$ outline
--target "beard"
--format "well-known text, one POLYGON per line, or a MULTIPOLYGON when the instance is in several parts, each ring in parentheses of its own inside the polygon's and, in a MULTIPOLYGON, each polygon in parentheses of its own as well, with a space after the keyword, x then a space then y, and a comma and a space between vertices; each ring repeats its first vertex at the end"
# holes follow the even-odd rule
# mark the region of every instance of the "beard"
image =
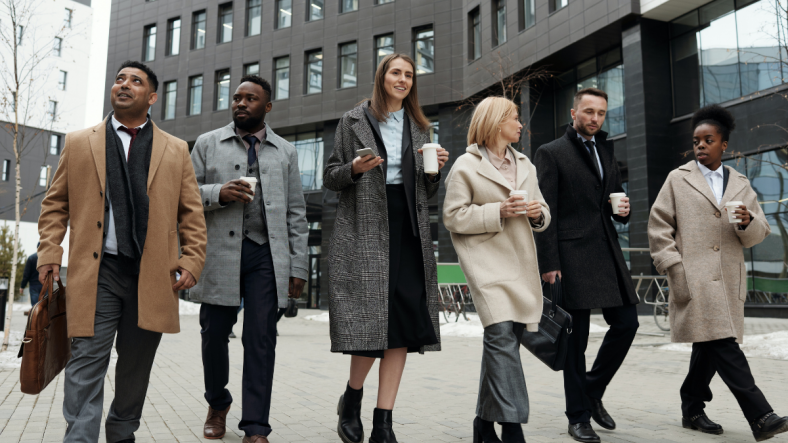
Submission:
POLYGON ((576 130, 579 133, 588 137, 592 137, 601 130, 601 125, 594 130, 589 129, 587 126, 579 121, 577 121, 577 125, 576 130))
POLYGON ((250 115, 248 117, 242 120, 237 119, 234 115, 233 120, 236 128, 249 132, 259 126, 259 124, 263 121, 264 115, 257 117, 250 115))

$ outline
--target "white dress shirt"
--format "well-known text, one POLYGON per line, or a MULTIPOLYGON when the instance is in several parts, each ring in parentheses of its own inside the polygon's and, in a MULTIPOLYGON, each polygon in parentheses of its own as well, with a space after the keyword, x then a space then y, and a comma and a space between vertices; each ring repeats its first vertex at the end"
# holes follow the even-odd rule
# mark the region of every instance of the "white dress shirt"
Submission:
POLYGON ((403 184, 402 163, 402 140, 404 124, 404 114, 405 112, 404 107, 398 111, 387 114, 387 121, 379 123, 380 132, 387 152, 387 169, 386 184, 403 184))
POLYGON ((595 140, 595 136, 592 136, 591 142, 594 144, 594 151, 590 152, 590 151, 587 145, 585 145, 586 140, 583 136, 578 133, 577 136, 586 149, 591 153, 596 161, 599 167, 600 178, 604 179, 604 171, 602 167, 601 162, 597 153, 596 143, 595 140))
MULTIPOLYGON (((118 254, 116 233, 115 230, 114 216, 112 206, 110 200, 109 207, 109 219, 107 229, 107 235, 104 250, 105 253, 116 255, 118 254)), ((131 135, 123 131, 119 131, 118 128, 124 125, 114 118, 114 114, 111 119, 111 124, 115 132, 121 141, 126 155, 126 159, 128 158, 131 139, 131 135)), ((142 128, 148 123, 147 119, 146 122, 136 128, 142 128)))
POLYGON ((725 166, 720 165, 717 170, 713 171, 698 162, 698 166, 708 184, 709 185, 718 204, 720 204, 723 196, 723 167, 725 166))

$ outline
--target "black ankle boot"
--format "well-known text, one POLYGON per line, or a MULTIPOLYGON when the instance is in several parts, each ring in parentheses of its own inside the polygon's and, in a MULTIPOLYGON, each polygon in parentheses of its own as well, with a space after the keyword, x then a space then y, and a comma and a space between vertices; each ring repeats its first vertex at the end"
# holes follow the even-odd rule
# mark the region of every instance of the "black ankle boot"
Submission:
POLYGON ((373 427, 369 441, 369 443, 398 443, 392 429, 392 411, 388 410, 375 408, 373 414, 373 427))
POLYGON ((474 420, 473 425, 474 430, 473 433, 473 443, 502 443, 495 431, 493 422, 484 420, 477 416, 474 420))
POLYGON ((778 434, 788 431, 788 417, 781 417, 771 412, 770 412, 751 423, 751 428, 756 441, 761 441, 769 439, 778 434))
POLYGON ((363 388, 358 390, 352 389, 348 383, 345 393, 340 397, 337 410, 339 418, 337 431, 340 438, 344 443, 361 443, 364 438, 363 428, 360 416, 361 404, 363 393, 363 388))
POLYGON ((502 438, 502 443, 525 443, 525 438, 523 434, 522 427, 520 423, 501 423, 502 429, 501 440, 502 438))

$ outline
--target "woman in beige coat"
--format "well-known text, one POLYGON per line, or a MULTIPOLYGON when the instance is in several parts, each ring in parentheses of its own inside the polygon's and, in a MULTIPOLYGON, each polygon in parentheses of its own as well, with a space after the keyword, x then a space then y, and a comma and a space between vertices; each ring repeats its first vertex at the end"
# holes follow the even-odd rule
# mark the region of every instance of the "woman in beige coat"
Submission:
POLYGON ((693 143, 696 159, 671 172, 652 207, 648 228, 651 254, 658 272, 667 275, 670 289, 669 304, 672 342, 693 342, 689 372, 680 390, 684 427, 710 434, 723 434, 723 429, 704 414, 705 403, 713 399, 709 384, 715 373, 719 374, 736 398, 753 431, 757 442, 788 430, 788 417, 778 417, 755 384, 746 359, 739 346, 743 338, 744 304, 747 292, 747 272, 742 251, 761 242, 770 234, 770 227, 757 200, 757 196, 747 179, 730 167, 722 166, 721 158, 728 145, 729 134, 735 126, 732 114, 716 104, 698 110, 693 117, 693 143), (729 202, 741 202, 735 212, 737 223, 729 222, 725 204, 729 202))
POLYGON ((528 423, 528 398, 519 353, 520 338, 524 329, 536 332, 542 311, 542 296, 533 232, 546 229, 550 221, 550 213, 539 189, 535 168, 526 156, 513 149, 510 144, 519 141, 521 128, 516 104, 502 97, 491 97, 482 101, 474 112, 469 129, 466 153, 458 158, 447 177, 443 216, 470 288, 474 303, 484 328, 482 368, 474 431, 474 443, 500 442, 493 427, 494 421, 502 424, 503 442, 525 442, 520 423, 528 423), (527 191, 527 199, 522 195, 509 195, 514 191, 527 191))

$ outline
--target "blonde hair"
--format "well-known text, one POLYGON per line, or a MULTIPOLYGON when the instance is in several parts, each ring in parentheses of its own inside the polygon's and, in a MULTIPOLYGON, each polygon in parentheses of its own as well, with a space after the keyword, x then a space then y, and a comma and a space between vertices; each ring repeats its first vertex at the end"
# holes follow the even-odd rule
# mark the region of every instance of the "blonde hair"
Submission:
POLYGON ((518 109, 517 105, 507 98, 497 96, 486 98, 476 106, 470 124, 467 137, 467 141, 468 145, 476 144, 480 146, 486 147, 496 141, 500 135, 500 130, 499 125, 505 120, 513 115, 518 113, 518 109))

